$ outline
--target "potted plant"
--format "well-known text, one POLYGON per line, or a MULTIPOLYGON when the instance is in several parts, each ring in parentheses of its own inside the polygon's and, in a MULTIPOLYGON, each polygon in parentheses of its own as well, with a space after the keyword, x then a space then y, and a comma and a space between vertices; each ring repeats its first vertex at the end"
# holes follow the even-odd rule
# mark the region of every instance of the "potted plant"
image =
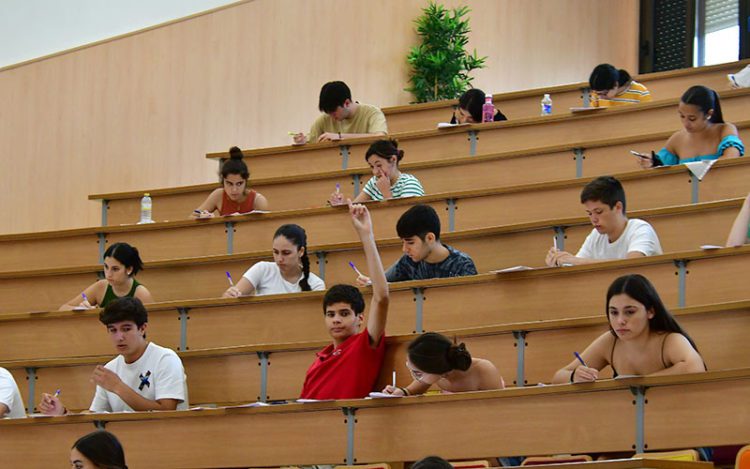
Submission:
POLYGON ((466 16, 471 10, 465 6, 448 10, 444 6, 431 2, 422 10, 423 14, 415 20, 417 34, 421 37, 422 43, 411 48, 407 60, 411 67, 410 87, 406 89, 416 97, 415 103, 457 98, 470 86, 473 78, 468 75, 472 70, 484 68, 487 57, 478 57, 475 49, 471 55, 465 49, 468 42, 469 20, 466 16))

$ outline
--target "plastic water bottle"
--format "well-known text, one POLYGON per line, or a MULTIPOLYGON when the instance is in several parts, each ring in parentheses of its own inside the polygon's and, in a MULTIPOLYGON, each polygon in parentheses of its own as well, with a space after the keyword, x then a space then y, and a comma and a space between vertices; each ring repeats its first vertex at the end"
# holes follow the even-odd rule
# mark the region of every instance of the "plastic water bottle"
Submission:
POLYGON ((145 193, 141 200, 141 212, 139 224, 153 223, 152 216, 152 200, 149 193, 145 193))
POLYGON ((492 100, 492 95, 485 95, 485 102, 482 108, 482 122, 494 122, 494 115, 495 111, 492 100))
POLYGON ((544 94, 544 95, 541 101, 541 114, 542 116, 551 115, 552 113, 552 100, 550 96, 550 94, 544 94))

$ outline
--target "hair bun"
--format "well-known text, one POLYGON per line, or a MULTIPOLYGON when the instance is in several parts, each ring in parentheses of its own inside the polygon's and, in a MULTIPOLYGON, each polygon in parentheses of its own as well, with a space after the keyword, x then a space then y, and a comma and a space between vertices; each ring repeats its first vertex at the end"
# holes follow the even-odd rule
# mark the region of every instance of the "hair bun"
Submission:
POLYGON ((458 345, 451 345, 447 353, 447 359, 452 369, 457 369, 462 371, 466 371, 470 368, 472 360, 471 356, 463 342, 458 345))
POLYGON ((244 156, 241 149, 236 146, 232 146, 229 151, 230 157, 232 159, 243 159, 244 156))

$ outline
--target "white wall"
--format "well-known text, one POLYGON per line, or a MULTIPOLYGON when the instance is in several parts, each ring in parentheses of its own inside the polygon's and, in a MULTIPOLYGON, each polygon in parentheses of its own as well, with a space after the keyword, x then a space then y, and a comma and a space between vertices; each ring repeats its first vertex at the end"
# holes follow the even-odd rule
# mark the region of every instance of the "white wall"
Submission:
POLYGON ((0 68, 87 44, 142 29, 235 2, 224 0, 0 0, 0 68))

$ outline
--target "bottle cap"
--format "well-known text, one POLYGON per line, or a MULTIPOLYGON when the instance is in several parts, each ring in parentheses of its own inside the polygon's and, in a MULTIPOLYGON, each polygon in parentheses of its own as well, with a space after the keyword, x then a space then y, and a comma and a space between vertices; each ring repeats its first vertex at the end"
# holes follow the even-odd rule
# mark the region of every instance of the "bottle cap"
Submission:
POLYGON ((149 197, 150 197, 150 194, 148 193, 144 193, 144 196, 149 197))

